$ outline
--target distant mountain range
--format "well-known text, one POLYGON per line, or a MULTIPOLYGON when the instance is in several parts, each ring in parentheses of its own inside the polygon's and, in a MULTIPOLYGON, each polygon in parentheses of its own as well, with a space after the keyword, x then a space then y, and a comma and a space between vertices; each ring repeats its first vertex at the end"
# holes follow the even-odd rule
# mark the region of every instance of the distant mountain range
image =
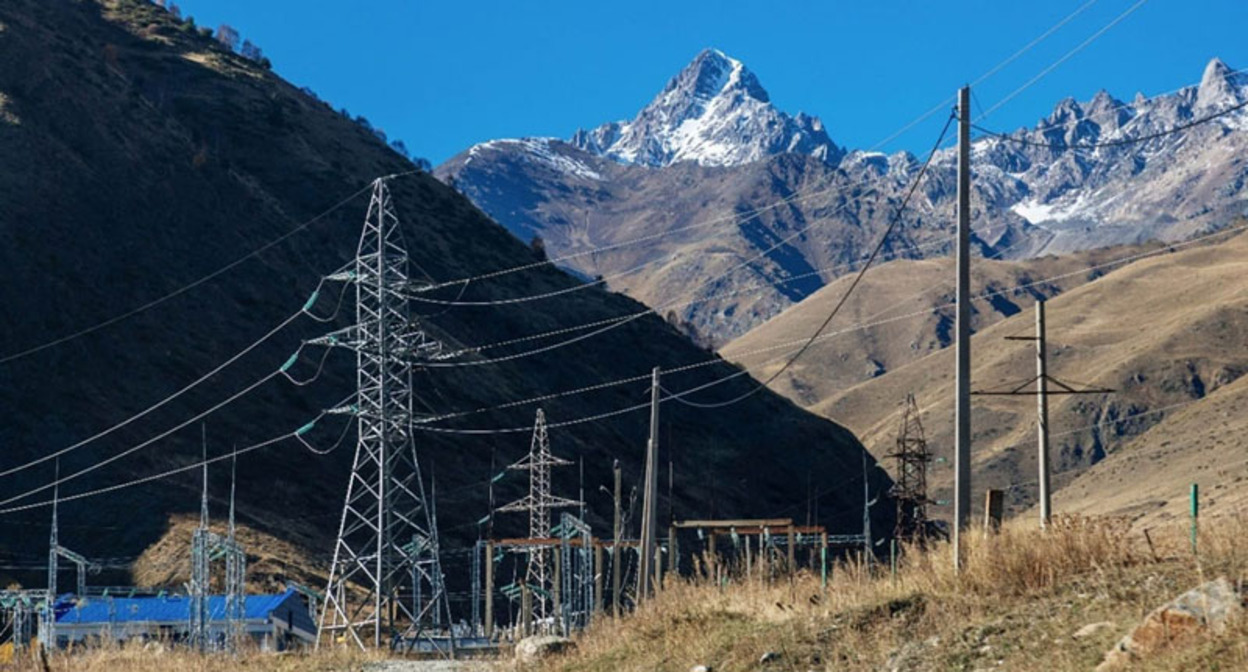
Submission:
MULTIPOLYGON (((551 256, 579 255, 561 262, 568 269, 645 302, 705 345, 717 346, 741 335, 851 269, 874 243, 922 159, 904 151, 890 155, 840 148, 817 118, 778 111, 757 78, 745 65, 713 49, 701 52, 633 119, 576 132, 570 139, 534 138, 482 142, 449 160, 435 171, 523 241, 540 237, 551 256)), ((1239 132, 1248 122, 1243 110, 1192 128, 1139 143, 1087 149, 1077 146, 1143 138, 1248 101, 1248 80, 1216 58, 1206 67, 1201 83, 1167 95, 1122 102, 1103 90, 1086 103, 1067 98, 1033 128, 1015 130, 1004 138, 984 136, 974 142, 974 238, 978 252, 1014 259, 1154 239, 1172 240, 1219 227, 1243 210, 1248 144, 1239 132)), ((955 194, 956 151, 942 149, 886 251, 886 257, 929 257, 947 254, 955 194)))

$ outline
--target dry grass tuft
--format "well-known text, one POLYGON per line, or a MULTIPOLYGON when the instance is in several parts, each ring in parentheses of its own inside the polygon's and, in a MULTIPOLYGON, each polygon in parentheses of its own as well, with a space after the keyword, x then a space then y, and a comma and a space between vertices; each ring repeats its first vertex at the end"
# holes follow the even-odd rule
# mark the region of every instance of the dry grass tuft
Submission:
MULTIPOLYGON (((1071 517, 1058 518, 1047 532, 1008 525, 995 535, 968 534, 963 572, 953 574, 949 544, 906 548, 895 578, 886 564, 868 568, 853 562, 837 563, 825 591, 819 577, 808 572, 774 579, 735 571, 726 586, 702 577, 669 581, 659 598, 618 622, 604 618, 580 639, 578 650, 547 663, 550 670, 686 670, 695 665, 708 665, 718 671, 759 669, 759 659, 767 652, 779 654, 779 670, 864 670, 1033 669, 1041 659, 1049 672, 1092 669, 1107 649, 1152 609, 1205 580, 1224 575, 1236 582, 1248 572, 1248 522, 1237 516, 1206 521, 1201 533, 1199 558, 1192 555, 1185 525, 1152 531, 1153 548, 1122 519, 1071 517), (1084 625, 1105 622, 1113 624, 1090 635, 1072 636, 1084 625)), ((1236 624, 1224 636, 1208 639, 1148 662, 1145 669, 1209 669, 1211 659, 1225 669, 1248 669, 1248 624, 1236 624)))

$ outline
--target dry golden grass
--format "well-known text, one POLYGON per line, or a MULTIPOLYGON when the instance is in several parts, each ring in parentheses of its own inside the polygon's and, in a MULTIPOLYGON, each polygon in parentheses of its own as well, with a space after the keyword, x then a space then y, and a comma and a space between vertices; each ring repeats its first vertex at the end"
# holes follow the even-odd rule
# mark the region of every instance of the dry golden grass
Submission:
MULTIPOLYGON (((687 670, 694 665, 707 665, 719 672, 759 668, 759 657, 770 651, 780 655, 772 670, 963 670, 988 669, 1065 671, 1093 669, 1108 648, 1153 609, 1203 581, 1224 575, 1238 582, 1248 568, 1248 524, 1236 516, 1209 521, 1201 537, 1201 555, 1193 558, 1183 527, 1153 531, 1154 550, 1122 520, 1071 517, 1057 521, 1047 533, 1011 524, 993 537, 970 533, 964 571, 954 575, 948 544, 907 549, 895 579, 886 566, 871 570, 852 564, 838 564, 825 591, 818 577, 807 573, 774 581, 738 575, 724 587, 702 579, 671 581, 659 598, 627 619, 602 621, 582 638, 577 651, 548 663, 551 670, 687 670), (1086 637, 1072 636, 1084 625, 1108 621, 1113 625, 1086 637)), ((1248 628, 1237 622, 1227 633, 1160 656, 1140 669, 1248 669, 1248 628)))
MULTIPOLYGON (((47 670, 71 670, 78 672, 154 672, 173 671, 198 672, 223 672, 241 670, 260 672, 339 672, 362 671, 369 662, 383 660, 383 656, 342 649, 313 652, 271 653, 248 651, 235 656, 225 655, 200 655, 179 647, 150 643, 146 644, 136 642, 125 645, 96 647, 88 651, 60 652, 47 659, 47 670)), ((16 661, 13 667, 18 669, 44 670, 39 660, 33 656, 16 661)))

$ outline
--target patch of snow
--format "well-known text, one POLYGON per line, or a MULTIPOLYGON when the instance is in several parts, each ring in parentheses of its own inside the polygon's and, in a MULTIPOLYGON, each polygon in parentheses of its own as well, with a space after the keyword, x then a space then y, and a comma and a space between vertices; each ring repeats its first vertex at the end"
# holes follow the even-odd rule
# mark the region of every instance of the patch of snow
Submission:
POLYGON ((559 152, 552 148, 551 143, 560 140, 556 138, 541 137, 537 138, 499 139, 477 144, 470 148, 465 166, 484 149, 500 149, 506 145, 517 146, 521 151, 520 156, 526 160, 565 174, 585 179, 599 181, 603 179, 601 174, 582 162, 559 152))

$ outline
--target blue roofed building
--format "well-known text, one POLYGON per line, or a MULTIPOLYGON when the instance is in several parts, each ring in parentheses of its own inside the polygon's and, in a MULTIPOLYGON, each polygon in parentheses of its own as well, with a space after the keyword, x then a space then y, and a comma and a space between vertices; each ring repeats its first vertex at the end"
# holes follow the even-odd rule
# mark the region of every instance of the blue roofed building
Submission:
MULTIPOLYGON (((123 641, 133 639, 185 640, 189 634, 190 598, 182 595, 133 597, 65 595, 58 599, 56 606, 56 630, 58 647, 72 646, 76 643, 101 639, 123 641)), ((316 641, 316 624, 303 597, 292 588, 281 594, 244 596, 242 632, 263 650, 278 651, 309 645, 316 641)), ((224 642, 226 637, 225 596, 208 596, 208 632, 212 641, 224 642)))

